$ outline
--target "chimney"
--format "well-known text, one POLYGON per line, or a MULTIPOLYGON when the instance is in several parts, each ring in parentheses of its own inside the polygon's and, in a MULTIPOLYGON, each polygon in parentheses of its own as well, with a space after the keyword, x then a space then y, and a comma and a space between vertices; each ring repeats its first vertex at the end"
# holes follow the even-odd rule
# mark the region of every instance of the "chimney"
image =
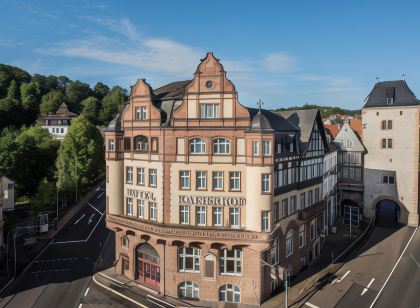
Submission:
POLYGON ((402 74, 402 80, 405 81, 405 74, 402 74))

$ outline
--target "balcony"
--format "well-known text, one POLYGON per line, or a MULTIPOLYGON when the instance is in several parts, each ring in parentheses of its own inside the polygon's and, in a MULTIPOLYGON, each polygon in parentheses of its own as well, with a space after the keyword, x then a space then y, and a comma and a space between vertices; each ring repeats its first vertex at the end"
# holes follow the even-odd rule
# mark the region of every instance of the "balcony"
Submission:
POLYGON ((317 202, 306 208, 298 211, 298 219, 301 220, 307 220, 317 215, 326 209, 326 203, 324 200, 320 200, 322 201, 317 202))

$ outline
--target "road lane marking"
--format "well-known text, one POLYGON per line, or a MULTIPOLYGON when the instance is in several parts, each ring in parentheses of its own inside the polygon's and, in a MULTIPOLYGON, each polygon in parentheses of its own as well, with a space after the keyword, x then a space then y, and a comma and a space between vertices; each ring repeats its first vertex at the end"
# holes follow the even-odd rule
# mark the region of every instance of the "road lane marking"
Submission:
POLYGON ((88 222, 88 226, 92 221, 92 220, 95 215, 94 212, 90 217, 88 222))
POLYGON ((85 214, 84 214, 73 224, 75 225, 82 219, 84 218, 85 214))
POLYGON ((368 285, 364 288, 361 294, 362 297, 368 290, 373 282, 374 282, 375 278, 372 278, 368 285))
POLYGON ((420 265, 412 254, 410 252, 410 256, 417 266, 418 267, 420 268, 420 265))
POLYGON ((332 284, 332 285, 338 281, 337 278, 333 280, 331 284, 332 284))
POLYGON ((313 304, 309 302, 305 302, 305 306, 306 305, 312 308, 320 308, 320 307, 313 304))
POLYGON ((86 242, 88 241, 95 230, 102 219, 103 217, 103 215, 101 215, 101 216, 98 220, 96 224, 89 235, 85 241, 86 242))
POLYGON ((160 305, 160 304, 154 301, 149 298, 147 298, 147 300, 154 304, 155 305, 156 305, 162 308, 165 308, 165 306, 160 305))
POLYGON ((98 199, 105 193, 103 192, 97 196, 97 200, 98 199))
POLYGON ((66 241, 52 242, 51 245, 57 244, 61 244, 74 243, 83 243, 87 241, 85 240, 75 240, 71 241, 66 241))
POLYGON ((77 260, 79 258, 63 258, 61 259, 47 259, 34 261, 34 263, 50 262, 65 261, 73 260, 77 260))
POLYGON ((101 212, 97 209, 91 204, 88 202, 87 202, 89 206, 90 206, 101 215, 105 214, 101 212))
POLYGON ((399 258, 392 269, 385 282, 379 291, 377 295, 373 301, 369 308, 372 308, 375 304, 379 297, 389 280, 393 273, 403 256, 405 252, 412 240, 415 234, 418 229, 418 227, 416 227, 410 238, 401 254, 399 258))
POLYGON ((139 306, 144 308, 148 308, 148 307, 128 297, 121 293, 116 291, 101 283, 95 279, 95 276, 92 276, 94 282, 100 286, 117 295, 139 306))
POLYGON ((167 302, 157 298, 149 294, 147 294, 147 297, 149 297, 155 300, 156 301, 158 301, 164 304, 172 307, 175 308, 176 306, 167 302))
POLYGON ((79 308, 83 307, 82 306, 82 303, 80 303, 78 307, 79 308))
POLYGON ((86 290, 86 291, 84 295, 85 297, 87 295, 89 291, 89 286, 86 290))
POLYGON ((336 281, 338 283, 342 281, 351 271, 349 269, 341 278, 336 281))

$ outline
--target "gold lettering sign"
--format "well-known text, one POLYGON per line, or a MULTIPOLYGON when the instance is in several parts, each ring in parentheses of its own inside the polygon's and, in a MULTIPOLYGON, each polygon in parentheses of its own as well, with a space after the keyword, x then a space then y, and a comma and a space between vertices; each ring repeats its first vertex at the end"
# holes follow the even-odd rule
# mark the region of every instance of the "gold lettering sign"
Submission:
POLYGON ((179 203, 185 205, 199 205, 222 206, 242 206, 246 205, 246 198, 242 197, 230 197, 208 196, 199 196, 183 195, 179 195, 179 203))
POLYGON ((156 201, 156 196, 155 198, 154 192, 143 191, 135 189, 128 188, 127 191, 127 196, 136 198, 141 199, 149 200, 152 201, 156 201))

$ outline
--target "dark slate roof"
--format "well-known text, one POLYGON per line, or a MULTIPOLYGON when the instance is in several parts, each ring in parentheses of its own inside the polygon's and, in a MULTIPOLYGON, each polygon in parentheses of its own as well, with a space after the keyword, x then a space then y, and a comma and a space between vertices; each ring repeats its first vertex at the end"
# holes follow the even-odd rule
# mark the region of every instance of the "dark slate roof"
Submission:
POLYGON ((267 110, 261 109, 261 111, 258 109, 246 107, 250 114, 251 121, 251 125, 250 130, 264 130, 287 131, 299 131, 299 128, 292 123, 286 119, 281 115, 272 112, 267 110))
POLYGON ((169 100, 173 100, 182 99, 185 93, 186 87, 193 80, 185 80, 183 81, 178 81, 170 83, 154 90, 153 89, 153 93, 154 97, 153 100, 160 101, 169 100))
POLYGON ((62 103, 55 114, 51 114, 46 116, 44 119, 65 119, 75 117, 78 115, 74 113, 69 111, 67 105, 64 103, 62 103))
POLYGON ((391 81, 377 82, 365 101, 365 104, 363 108, 380 107, 405 106, 409 106, 418 105, 418 102, 414 94, 408 86, 404 80, 399 80, 395 81, 391 81), (388 106, 387 102, 387 97, 394 98, 393 104, 388 106))
POLYGON ((333 142, 329 142, 328 145, 329 153, 331 153, 337 151, 340 147, 338 143, 331 141, 333 142))
POLYGON ((121 115, 119 112, 114 119, 110 121, 110 122, 106 128, 105 127, 104 131, 117 131, 121 130, 121 115))
POLYGON ((300 110, 296 110, 280 111, 275 113, 281 115, 285 118, 291 122, 300 129, 300 138, 301 142, 305 143, 309 141, 313 127, 319 109, 304 109, 300 110))

